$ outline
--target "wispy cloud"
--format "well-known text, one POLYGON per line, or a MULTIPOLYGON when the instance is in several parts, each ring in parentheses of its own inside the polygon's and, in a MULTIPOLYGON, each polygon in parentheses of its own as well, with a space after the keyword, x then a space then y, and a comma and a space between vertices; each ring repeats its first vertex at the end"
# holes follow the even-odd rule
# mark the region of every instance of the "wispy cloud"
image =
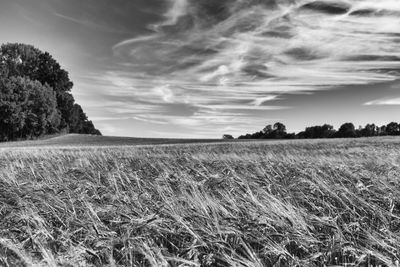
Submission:
MULTIPOLYGON (((318 1, 303 0, 293 1, 249 1, 173 0, 164 14, 164 21, 149 26, 155 33, 144 36, 139 36, 119 42, 112 48, 122 65, 126 67, 107 72, 102 78, 119 89, 112 88, 113 93, 134 98, 133 105, 140 110, 146 106, 148 113, 135 112, 138 118, 184 125, 201 126, 208 124, 222 129, 234 120, 243 127, 250 118, 264 119, 267 111, 285 108, 275 104, 282 94, 308 92, 348 85, 359 85, 390 81, 400 78, 400 6, 398 1, 390 0, 373 1, 369 0, 333 2, 324 0, 318 1), (198 112, 182 116, 165 114, 166 104, 171 105, 188 105, 198 112), (262 115, 253 113, 263 111, 262 115)), ((399 99, 371 101, 365 105, 398 104, 399 99)))
POLYGON ((398 98, 394 98, 388 99, 390 98, 374 100, 369 102, 366 102, 364 105, 396 105, 400 105, 400 97, 398 98))
POLYGON ((170 6, 171 6, 168 10, 164 16, 165 16, 166 20, 161 23, 154 25, 156 30, 157 28, 164 26, 175 25, 178 21, 181 16, 185 15, 186 12, 188 7, 188 0, 169 0, 170 6))

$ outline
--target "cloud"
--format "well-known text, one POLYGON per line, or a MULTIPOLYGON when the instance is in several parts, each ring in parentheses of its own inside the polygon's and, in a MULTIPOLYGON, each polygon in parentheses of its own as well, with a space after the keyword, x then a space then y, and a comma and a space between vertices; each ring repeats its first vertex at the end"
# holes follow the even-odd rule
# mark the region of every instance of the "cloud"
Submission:
POLYGON ((343 3, 347 11, 337 15, 330 12, 320 14, 321 9, 328 10, 338 9, 341 4, 324 1, 298 1, 296 5, 270 4, 275 8, 267 8, 258 1, 238 1, 224 5, 225 0, 218 4, 208 0, 195 1, 182 0, 171 2, 171 7, 165 14, 165 21, 157 25, 157 32, 152 35, 123 41, 115 46, 113 50, 126 51, 127 59, 142 64, 137 67, 148 73, 175 77, 181 80, 189 80, 193 83, 209 82, 211 86, 223 84, 237 84, 243 82, 251 83, 263 81, 267 84, 272 81, 276 82, 278 92, 281 80, 292 83, 294 91, 298 84, 300 91, 303 84, 314 90, 326 85, 361 84, 386 81, 396 79, 400 75, 392 71, 400 68, 398 38, 396 34, 400 34, 400 17, 391 15, 372 16, 351 16, 353 11, 368 9, 379 11, 384 8, 393 11, 400 9, 393 1, 384 0, 379 3, 367 0, 359 1, 348 7, 349 3, 343 3))
MULTIPOLYGON (((235 119, 241 118, 235 122, 243 126, 247 121, 262 120, 269 111, 289 108, 276 105, 266 105, 266 102, 279 101, 281 95, 325 90, 350 85, 361 85, 392 81, 400 78, 400 6, 397 0, 362 0, 356 1, 300 0, 296 1, 274 0, 263 1, 255 0, 171 0, 163 15, 164 21, 149 26, 154 33, 123 40, 112 47, 121 66, 126 66, 106 73, 103 78, 115 86, 112 93, 131 97, 140 110, 147 110, 151 115, 135 112, 138 117, 182 125, 186 124, 198 127, 208 123, 214 127, 224 127, 235 119), (188 105, 201 113, 178 116, 165 115, 165 110, 180 104, 188 105)), ((398 99, 367 102, 370 105, 397 103, 398 99)))
POLYGON ((151 35, 147 36, 142 36, 125 40, 122 41, 116 44, 112 47, 112 51, 113 49, 114 51, 122 47, 129 45, 133 45, 136 43, 148 41, 152 41, 151 40, 156 38, 155 36, 151 35))
POLYGON ((400 105, 400 98, 393 98, 389 99, 380 99, 368 102, 367 101, 364 105, 396 105, 400 105))
POLYGON ((181 17, 185 14, 188 7, 188 1, 186 0, 169 0, 171 6, 169 10, 166 12, 165 16, 166 20, 160 24, 155 25, 156 27, 157 28, 162 26, 175 25, 180 17, 181 17))
POLYGON ((168 103, 172 103, 173 101, 174 94, 173 93, 169 87, 169 85, 164 85, 162 86, 161 86, 153 88, 153 90, 154 94, 155 94, 161 98, 164 102, 168 103))
POLYGON ((260 106, 266 102, 273 100, 276 100, 277 98, 277 96, 273 95, 268 95, 270 96, 261 97, 256 99, 251 103, 256 106, 260 106))

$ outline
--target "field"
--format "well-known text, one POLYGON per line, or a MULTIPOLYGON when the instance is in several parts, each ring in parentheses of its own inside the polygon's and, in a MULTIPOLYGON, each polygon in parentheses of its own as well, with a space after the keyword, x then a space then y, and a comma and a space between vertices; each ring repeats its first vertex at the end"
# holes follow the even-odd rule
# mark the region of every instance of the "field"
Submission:
POLYGON ((144 138, 124 137, 102 136, 89 135, 69 134, 68 135, 52 136, 38 140, 32 140, 16 142, 0 143, 0 148, 5 147, 43 147, 47 146, 56 147, 73 147, 80 146, 78 147, 87 146, 132 146, 145 145, 178 144, 214 143, 228 142, 227 140, 215 139, 180 139, 144 138))
MULTIPOLYGON (((200 143, 192 144, 154 145, 150 139, 143 147, 141 142, 92 140, 88 137, 73 136, 41 141, 4 144, 0 146, 0 266, 219 266, 397 266, 400 255, 400 138, 385 138, 299 141, 200 143)), ((176 142, 158 140, 157 144, 176 142)))

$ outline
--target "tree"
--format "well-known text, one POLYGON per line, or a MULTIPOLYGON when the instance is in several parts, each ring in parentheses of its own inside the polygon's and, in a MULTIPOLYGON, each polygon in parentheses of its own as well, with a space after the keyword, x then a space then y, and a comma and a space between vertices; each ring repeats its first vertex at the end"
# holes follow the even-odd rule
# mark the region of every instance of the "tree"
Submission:
POLYGON ((239 139, 252 139, 252 135, 250 134, 245 134, 247 135, 242 135, 237 138, 239 139))
POLYGON ((239 139, 293 139, 322 138, 333 138, 331 137, 346 138, 364 137, 373 136, 400 135, 400 123, 392 122, 386 125, 379 127, 374 124, 368 124, 363 128, 361 125, 356 131, 354 124, 350 123, 344 123, 337 132, 332 125, 326 124, 319 126, 306 127, 305 131, 300 132, 296 134, 292 133, 287 134, 285 125, 279 122, 274 124, 274 126, 268 125, 262 131, 250 134, 239 136, 239 139))
POLYGON ((54 91, 47 85, 43 85, 37 81, 33 81, 28 78, 17 77, 13 77, 9 79, 1 79, 0 84, 0 141, 6 141, 10 140, 32 138, 53 132, 57 128, 60 121, 60 115, 57 109, 56 98, 54 91))
POLYGON ((368 137, 377 136, 379 132, 379 127, 378 127, 374 124, 367 124, 365 127, 360 130, 360 135, 363 137, 368 137))
POLYGON ((400 126, 399 124, 395 122, 392 122, 386 125, 386 133, 389 135, 395 136, 396 135, 400 135, 400 126))
POLYGON ((304 132, 299 133, 298 137, 299 135, 303 136, 303 138, 329 138, 333 136, 335 132, 335 131, 332 125, 326 124, 325 124, 321 126, 317 126, 307 127, 304 132))
POLYGON ((80 108, 81 115, 77 116, 83 120, 78 123, 76 121, 72 122, 75 102, 71 92, 73 85, 69 78, 68 72, 61 68, 58 62, 47 52, 43 52, 36 48, 30 45, 20 44, 3 44, 0 49, 0 56, 1 62, 0 74, 3 78, 20 77, 25 77, 33 81, 37 81, 44 85, 46 85, 54 91, 56 98, 57 106, 60 116, 60 122, 57 127, 58 131, 65 129, 69 133, 71 128, 75 129, 75 133, 77 128, 71 125, 73 123, 80 125, 78 133, 100 133, 87 118, 87 117, 80 108))
MULTIPOLYGON (((265 126, 263 130, 252 134, 248 134, 243 136, 239 136, 239 139, 282 139, 287 137, 286 129, 285 125, 279 122, 278 122, 273 125, 274 126, 270 125, 265 126)), ((294 138, 295 136, 290 134, 289 138, 294 138)))
POLYGON ((383 136, 387 135, 386 129, 386 125, 382 125, 384 126, 379 127, 379 135, 381 136, 383 136))
POLYGON ((280 139, 285 138, 286 134, 286 126, 283 124, 279 122, 278 122, 274 124, 273 129, 274 129, 272 133, 271 132, 271 137, 275 139, 280 139))
POLYGON ((231 140, 235 138, 233 136, 228 134, 224 134, 223 137, 224 140, 231 140))
POLYGON ((283 124, 279 122, 277 122, 278 123, 275 123, 273 128, 275 128, 273 129, 281 133, 286 132, 286 126, 283 124))
POLYGON ((30 45, 14 43, 7 44, 3 44, 0 50, 0 54, 2 58, 2 64, 6 65, 8 69, 8 76, 27 76, 32 80, 37 80, 43 84, 47 83, 55 92, 70 92, 74 84, 69 80, 68 72, 62 69, 58 62, 47 52, 43 52, 36 48, 30 45))
POLYGON ((92 134, 96 135, 100 135, 98 130, 93 127, 93 123, 90 121, 88 121, 88 119, 86 115, 83 111, 80 105, 76 104, 74 104, 71 112, 70 123, 70 132, 73 133, 92 134))
POLYGON ((336 137, 344 138, 347 137, 355 137, 357 136, 354 124, 352 123, 344 123, 339 129, 335 136, 336 137))
POLYGON ((328 124, 324 124, 322 127, 322 134, 321 138, 328 138, 332 137, 335 133, 336 131, 333 126, 328 124))
POLYGON ((265 135, 268 135, 273 132, 273 127, 272 125, 268 125, 264 127, 263 131, 265 135))
POLYGON ((58 108, 61 112, 62 120, 61 127, 66 127, 69 123, 69 117, 74 101, 73 96, 67 92, 71 91, 73 84, 70 80, 67 72, 61 68, 58 62, 47 52, 43 52, 30 45, 20 44, 6 44, 1 46, 0 53, 3 59, 3 63, 7 66, 9 77, 28 77, 32 80, 37 80, 43 84, 47 84, 56 92, 58 108))

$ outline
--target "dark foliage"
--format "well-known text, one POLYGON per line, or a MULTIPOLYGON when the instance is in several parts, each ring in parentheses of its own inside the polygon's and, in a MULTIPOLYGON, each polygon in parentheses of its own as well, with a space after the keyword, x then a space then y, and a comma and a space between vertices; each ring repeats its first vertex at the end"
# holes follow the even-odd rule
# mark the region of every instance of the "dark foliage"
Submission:
POLYGON ((317 126, 307 127, 304 132, 299 133, 298 136, 298 137, 310 139, 317 138, 328 138, 333 137, 333 136, 335 133, 335 131, 332 125, 325 124, 321 126, 317 126))
POLYGON ((0 78, 1 82, 0 103, 1 114, 0 129, 0 141, 30 138, 61 131, 86 134, 101 134, 88 119, 80 106, 76 104, 71 92, 73 85, 69 78, 68 74, 48 52, 43 52, 33 46, 22 44, 3 44, 0 49, 0 78))
POLYGON ((286 131, 286 127, 283 123, 278 122, 273 125, 267 125, 262 131, 254 133, 255 134, 248 134, 244 136, 240 136, 239 139, 291 139, 295 138, 295 134, 288 134, 286 131))
POLYGON ((393 136, 400 136, 400 123, 392 122, 386 125, 379 127, 374 124, 368 124, 364 127, 355 128, 354 124, 350 123, 345 123, 336 131, 332 125, 326 124, 319 126, 308 127, 303 131, 296 134, 292 133, 286 133, 286 126, 279 122, 273 125, 267 125, 262 131, 251 134, 242 135, 238 139, 309 139, 332 138, 352 138, 361 137, 384 136, 390 135, 393 136))
POLYGON ((368 124, 358 132, 360 136, 366 137, 377 136, 380 134, 380 128, 378 127, 374 124, 368 124))
POLYGON ((342 125, 341 126, 338 131, 334 134, 334 137, 344 138, 349 137, 349 138, 354 137, 352 138, 357 137, 357 135, 354 124, 350 123, 346 123, 342 125))
POLYGON ((233 139, 235 138, 233 136, 228 134, 224 134, 222 138, 226 140, 233 139))
POLYGON ((392 123, 389 123, 386 127, 385 131, 387 135, 400 135, 400 126, 399 124, 395 122, 390 122, 392 123))
POLYGON ((76 104, 74 104, 71 112, 70 131, 72 133, 79 133, 86 134, 101 135, 100 131, 94 128, 92 121, 89 121, 86 115, 83 111, 80 105, 76 104))
POLYGON ((57 109, 56 97, 54 92, 47 84, 43 85, 37 81, 33 81, 28 78, 16 77, 12 77, 9 79, 4 79, 0 80, 0 140, 5 141, 10 140, 30 138, 48 133, 55 132, 60 122, 60 115, 57 109))

